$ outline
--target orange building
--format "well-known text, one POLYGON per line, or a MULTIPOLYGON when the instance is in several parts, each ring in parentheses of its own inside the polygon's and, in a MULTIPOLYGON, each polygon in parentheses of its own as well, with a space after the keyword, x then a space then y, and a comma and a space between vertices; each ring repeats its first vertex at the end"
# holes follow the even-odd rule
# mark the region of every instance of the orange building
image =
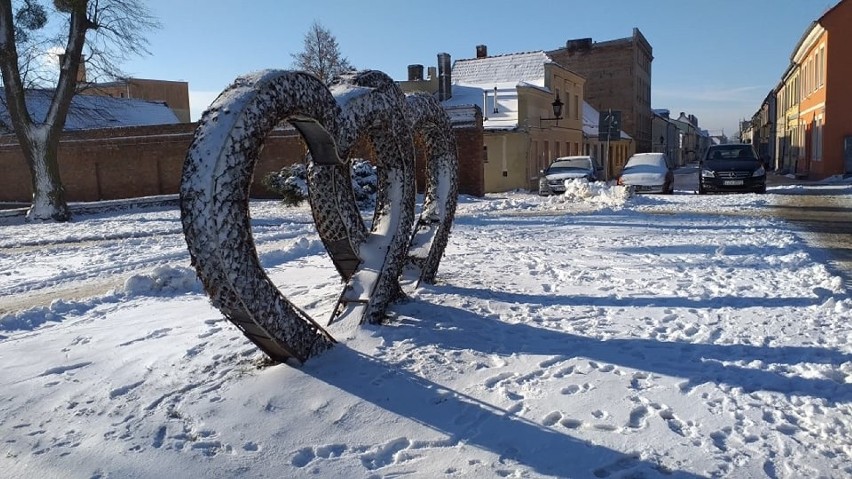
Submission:
POLYGON ((818 180, 834 175, 852 174, 852 64, 849 60, 852 56, 852 0, 842 0, 829 10, 806 30, 791 56, 791 66, 786 77, 796 80, 785 85, 783 91, 799 100, 788 104, 797 103, 795 118, 788 117, 788 131, 795 154, 793 166, 797 174, 818 180))

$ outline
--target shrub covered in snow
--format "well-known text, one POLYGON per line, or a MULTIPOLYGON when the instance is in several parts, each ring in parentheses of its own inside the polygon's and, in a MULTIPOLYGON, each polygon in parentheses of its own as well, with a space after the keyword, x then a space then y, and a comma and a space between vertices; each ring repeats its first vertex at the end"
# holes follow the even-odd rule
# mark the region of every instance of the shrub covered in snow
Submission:
POLYGON ((307 180, 307 170, 305 164, 299 163, 289 166, 283 167, 280 171, 267 174, 262 180, 262 184, 269 190, 281 195, 283 203, 288 206, 298 206, 308 197, 307 180))
MULTIPOLYGON (((263 185, 271 191, 281 195, 283 203, 288 206, 298 206, 304 201, 308 199, 307 174, 306 166, 300 163, 282 168, 280 171, 267 174, 262 181, 263 185)), ((376 167, 366 160, 360 159, 354 159, 351 165, 352 187, 356 202, 361 209, 375 208, 375 197, 377 189, 377 178, 376 167)))
POLYGON ((353 160, 351 171, 353 192, 357 203, 360 208, 365 209, 374 208, 378 180, 375 166, 368 161, 360 159, 353 160))

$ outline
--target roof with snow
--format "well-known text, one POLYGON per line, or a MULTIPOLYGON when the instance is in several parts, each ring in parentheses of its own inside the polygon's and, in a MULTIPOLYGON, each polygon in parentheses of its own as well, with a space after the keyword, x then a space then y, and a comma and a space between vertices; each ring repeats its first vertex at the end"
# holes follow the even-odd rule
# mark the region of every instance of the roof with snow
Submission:
POLYGON ((474 104, 468 104, 448 105, 444 104, 444 109, 450 120, 451 125, 456 128, 461 127, 476 126, 477 122, 477 115, 479 112, 479 106, 474 104))
POLYGON ((483 128, 487 130, 500 130, 513 129, 518 126, 518 87, 524 85, 517 82, 509 83, 493 84, 492 88, 486 88, 475 86, 453 85, 452 91, 453 96, 441 103, 447 108, 468 105, 476 105, 482 109, 483 121, 483 128))
MULTIPOLYGON (((135 99, 79 94, 74 96, 66 119, 65 130, 79 130, 181 123, 178 118, 165 102, 158 102, 135 99)), ((53 94, 52 90, 33 90, 26 91, 27 107, 34 121, 40 122, 44 120, 53 94)), ((5 101, 0 101, 0 129, 11 131, 11 119, 5 101)), ((0 87, 0 98, 5 98, 5 92, 0 87)))
POLYGON ((518 88, 536 88, 550 93, 549 89, 545 88, 545 64, 554 63, 552 59, 542 51, 516 53, 479 58, 458 60, 452 66, 452 97, 442 103, 446 106, 477 105, 482 109, 484 130, 511 130, 518 127, 518 88))
POLYGON ((454 62, 452 69, 452 80, 454 84, 477 85, 493 85, 498 83, 517 82, 528 83, 543 87, 545 78, 545 64, 554 62, 549 56, 542 51, 518 53, 459 60, 454 62))

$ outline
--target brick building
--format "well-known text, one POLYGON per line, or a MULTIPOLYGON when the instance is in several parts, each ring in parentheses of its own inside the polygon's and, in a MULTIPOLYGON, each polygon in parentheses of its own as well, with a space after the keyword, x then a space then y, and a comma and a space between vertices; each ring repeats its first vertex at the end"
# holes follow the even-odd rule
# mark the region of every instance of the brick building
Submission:
MULTIPOLYGON (((186 123, 191 122, 188 88, 188 82, 133 78, 125 78, 110 82, 90 82, 87 76, 86 63, 82 62, 79 66, 77 77, 77 94, 82 95, 141 100, 164 103, 173 111, 179 122, 186 123)), ((60 55, 61 63, 63 55, 60 55)))
POLYGON ((585 78, 584 93, 586 102, 599 111, 617 110, 622 112, 622 129, 636 141, 636 152, 648 152, 652 151, 651 68, 653 57, 652 46, 636 27, 631 37, 600 42, 592 42, 591 38, 567 40, 565 47, 547 52, 547 55, 559 64, 585 78))
POLYGON ((848 87, 852 73, 852 64, 849 60, 852 50, 852 0, 842 0, 807 27, 791 55, 789 64, 775 90, 776 162, 778 169, 813 179, 821 179, 834 175, 852 175, 852 88, 848 87))
POLYGON ((113 82, 83 84, 79 93, 83 95, 93 95, 164 102, 175 114, 180 122, 187 123, 191 121, 188 88, 188 82, 132 78, 128 78, 113 82))

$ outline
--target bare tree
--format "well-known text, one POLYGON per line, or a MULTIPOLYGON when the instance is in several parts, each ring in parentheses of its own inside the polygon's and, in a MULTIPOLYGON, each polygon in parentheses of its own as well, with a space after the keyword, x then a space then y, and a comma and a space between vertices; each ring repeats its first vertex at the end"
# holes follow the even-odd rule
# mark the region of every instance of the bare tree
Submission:
POLYGON ((86 68, 96 76, 114 77, 122 76, 116 66, 131 55, 147 54, 147 41, 141 33, 160 27, 141 0, 54 0, 47 6, 36 0, 0 0, 0 60, 5 98, 12 125, 29 167, 32 179, 33 200, 26 217, 30 220, 68 221, 71 217, 59 172, 58 155, 59 141, 73 97, 78 88, 78 73, 85 57, 86 68), (37 86, 50 89, 50 104, 43 118, 33 116, 26 104, 26 89, 37 86), (59 51, 59 76, 37 59, 52 51, 59 51), (51 31, 49 22, 52 18, 65 22, 61 28, 51 31))
POLYGON ((355 69, 341 53, 335 36, 318 22, 314 22, 304 37, 304 48, 302 52, 291 55, 294 61, 294 67, 314 74, 326 84, 330 83, 337 75, 355 69))

